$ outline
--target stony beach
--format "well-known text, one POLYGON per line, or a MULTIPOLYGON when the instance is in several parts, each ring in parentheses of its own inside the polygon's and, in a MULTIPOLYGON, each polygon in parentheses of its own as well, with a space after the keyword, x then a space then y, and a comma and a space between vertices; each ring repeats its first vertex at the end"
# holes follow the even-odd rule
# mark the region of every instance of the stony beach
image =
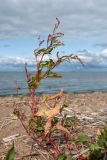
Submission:
MULTIPOLYGON (((30 152, 31 150, 32 141, 30 139, 27 135, 20 122, 17 118, 13 113, 13 112, 16 107, 20 107, 24 109, 25 110, 29 111, 29 105, 31 101, 29 96, 3 96, 5 97, 0 97, 0 160, 4 160, 5 155, 12 144, 13 139, 14 141, 16 152, 16 159, 22 159, 19 157, 22 157, 30 152)), ((81 130, 90 136, 95 135, 96 135, 97 130, 107 124, 107 93, 99 92, 94 92, 92 93, 82 93, 76 94, 78 93, 65 94, 66 98, 66 101, 69 107, 65 109, 65 113, 72 116, 75 115, 78 117, 80 124, 79 122, 79 127, 83 129, 81 130)))

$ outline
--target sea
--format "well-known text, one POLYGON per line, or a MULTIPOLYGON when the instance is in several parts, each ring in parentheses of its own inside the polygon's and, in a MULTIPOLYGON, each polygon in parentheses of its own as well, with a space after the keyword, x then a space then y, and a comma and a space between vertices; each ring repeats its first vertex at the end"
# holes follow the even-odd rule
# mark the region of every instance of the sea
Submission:
MULTIPOLYGON (((61 72, 62 76, 62 78, 49 78, 42 81, 40 86, 36 91, 37 94, 41 93, 45 94, 54 93, 58 92, 61 88, 64 88, 64 92, 67 93, 75 93, 94 92, 107 92, 107 72, 105 71, 100 71, 102 72, 96 71, 72 71, 70 72, 61 72)), ((16 95, 17 93, 16 86, 17 84, 20 88, 18 94, 22 94, 22 95, 30 93, 29 92, 28 88, 27 83, 25 72, 16 72, 12 71, 8 72, 2 71, 0 73, 0 96, 12 95, 16 95)))

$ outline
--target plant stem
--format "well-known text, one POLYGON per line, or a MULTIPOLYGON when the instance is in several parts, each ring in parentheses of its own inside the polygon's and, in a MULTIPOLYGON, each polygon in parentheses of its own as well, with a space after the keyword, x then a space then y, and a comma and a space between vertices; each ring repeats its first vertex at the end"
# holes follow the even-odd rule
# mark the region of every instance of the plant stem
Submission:
POLYGON ((27 128, 20 117, 18 118, 20 119, 22 126, 23 126, 27 133, 31 138, 32 139, 36 142, 41 149, 47 151, 47 153, 48 153, 53 156, 54 160, 56 160, 55 156, 54 155, 51 151, 52 150, 47 149, 46 147, 41 144, 40 143, 38 140, 38 138, 37 138, 32 135, 31 134, 28 130, 27 128))

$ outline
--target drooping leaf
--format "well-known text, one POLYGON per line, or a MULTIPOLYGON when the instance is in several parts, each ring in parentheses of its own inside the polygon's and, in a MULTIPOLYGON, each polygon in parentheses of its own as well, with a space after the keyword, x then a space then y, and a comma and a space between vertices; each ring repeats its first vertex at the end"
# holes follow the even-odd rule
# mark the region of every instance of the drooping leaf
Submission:
POLYGON ((44 132, 46 136, 47 132, 48 134, 52 126, 52 118, 49 118, 46 123, 44 127, 44 132))
POLYGON ((58 104, 54 107, 56 108, 51 109, 47 114, 48 119, 49 118, 53 118, 60 113, 61 106, 62 105, 58 104))
POLYGON ((64 92, 63 87, 59 93, 48 96, 44 99, 44 102, 51 101, 49 100, 54 100, 61 97, 63 94, 63 90, 64 92))
POLYGON ((49 112, 51 110, 45 105, 41 107, 38 111, 36 115, 41 117, 42 116, 46 116, 47 112, 49 112))
POLYGON ((15 156, 15 154, 14 143, 13 145, 9 150, 6 156, 6 160, 14 160, 15 156))
POLYGON ((50 109, 45 106, 40 109, 37 113, 37 116, 46 116, 48 118, 52 118, 56 116, 56 115, 60 113, 61 106, 62 105, 58 104, 54 107, 56 108, 50 109))
POLYGON ((54 126, 54 130, 55 129, 62 131, 62 132, 67 134, 70 135, 70 133, 68 129, 59 124, 57 124, 54 126))

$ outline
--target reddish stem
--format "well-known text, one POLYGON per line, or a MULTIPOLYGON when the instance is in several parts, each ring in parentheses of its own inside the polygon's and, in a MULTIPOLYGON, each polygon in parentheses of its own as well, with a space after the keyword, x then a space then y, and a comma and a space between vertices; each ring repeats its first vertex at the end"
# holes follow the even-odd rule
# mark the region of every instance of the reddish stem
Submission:
POLYGON ((20 119, 22 125, 27 133, 31 138, 32 139, 36 142, 41 149, 47 151, 47 153, 48 153, 53 156, 54 160, 56 160, 55 156, 54 155, 51 151, 52 150, 47 149, 46 147, 39 143, 38 139, 37 141, 38 138, 37 138, 32 135, 31 134, 28 130, 27 128, 20 117, 19 115, 19 119, 20 119))
POLYGON ((60 156, 61 152, 55 144, 56 143, 53 143, 50 139, 49 143, 53 146, 54 150, 58 156, 59 154, 60 156))

